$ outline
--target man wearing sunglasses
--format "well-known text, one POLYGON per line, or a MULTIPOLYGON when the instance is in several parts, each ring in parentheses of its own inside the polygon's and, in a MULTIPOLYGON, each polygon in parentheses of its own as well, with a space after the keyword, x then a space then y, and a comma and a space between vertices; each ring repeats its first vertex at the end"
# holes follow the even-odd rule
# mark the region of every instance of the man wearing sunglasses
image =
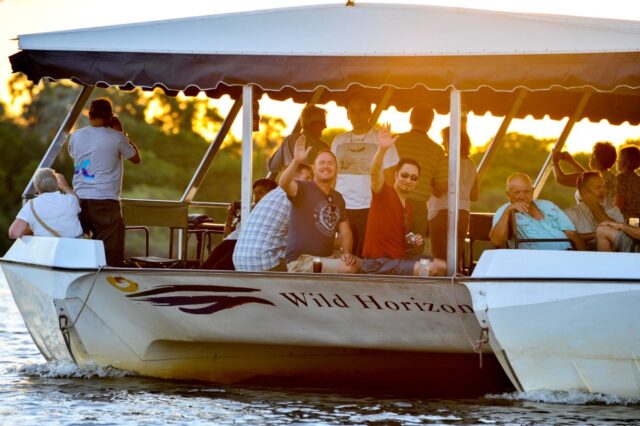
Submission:
POLYGON ((378 132, 378 146, 370 168, 372 198, 365 236, 361 269, 366 273, 400 275, 446 275, 446 263, 442 260, 429 257, 407 254, 407 250, 424 244, 422 235, 409 233, 412 223, 412 209, 408 201, 409 196, 415 189, 421 174, 420 166, 414 159, 400 158, 394 176, 393 186, 385 183, 383 167, 383 160, 387 151, 394 145, 395 139, 391 137, 390 126, 385 124, 378 132))

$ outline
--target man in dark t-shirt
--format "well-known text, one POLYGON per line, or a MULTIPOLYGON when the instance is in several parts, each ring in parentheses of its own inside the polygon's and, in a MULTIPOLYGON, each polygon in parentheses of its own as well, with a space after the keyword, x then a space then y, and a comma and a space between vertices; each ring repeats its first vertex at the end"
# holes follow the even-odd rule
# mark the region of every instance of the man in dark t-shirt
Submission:
POLYGON ((312 181, 303 182, 294 180, 296 167, 307 159, 312 147, 306 147, 304 134, 296 140, 293 159, 281 176, 279 183, 291 201, 291 215, 286 254, 289 272, 312 272, 314 257, 321 257, 322 272, 356 273, 359 269, 358 260, 352 253, 353 239, 345 211, 345 203, 341 194, 334 190, 333 186, 337 173, 337 162, 334 154, 328 150, 323 150, 318 153, 313 164, 314 176, 312 181), (334 243, 336 232, 339 234, 343 253, 337 258, 334 254, 334 243))
MULTIPOLYGON (((412 206, 406 201, 417 185, 421 171, 420 166, 415 160, 402 158, 398 163, 393 186, 385 184, 382 164, 385 153, 395 142, 391 135, 389 126, 383 126, 378 133, 378 148, 374 156, 371 167, 371 181, 372 199, 366 231, 361 266, 363 272, 379 274, 408 275, 445 275, 447 266, 443 260, 420 256, 407 255, 405 251, 413 246, 408 244, 405 237, 411 229, 412 221, 412 206)), ((415 240, 412 245, 423 245, 423 237, 417 233, 409 236, 415 240)))

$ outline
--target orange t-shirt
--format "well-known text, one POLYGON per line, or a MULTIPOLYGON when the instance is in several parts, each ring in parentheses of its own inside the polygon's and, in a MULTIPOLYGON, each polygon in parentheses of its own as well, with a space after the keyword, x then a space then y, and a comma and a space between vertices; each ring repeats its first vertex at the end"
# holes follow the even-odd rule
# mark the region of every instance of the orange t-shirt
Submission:
POLYGON ((406 254, 405 236, 409 231, 412 220, 412 211, 409 203, 403 206, 395 190, 385 183, 379 193, 372 193, 372 199, 367 224, 363 252, 363 257, 374 258, 379 258, 383 257, 397 259, 404 258, 406 254))

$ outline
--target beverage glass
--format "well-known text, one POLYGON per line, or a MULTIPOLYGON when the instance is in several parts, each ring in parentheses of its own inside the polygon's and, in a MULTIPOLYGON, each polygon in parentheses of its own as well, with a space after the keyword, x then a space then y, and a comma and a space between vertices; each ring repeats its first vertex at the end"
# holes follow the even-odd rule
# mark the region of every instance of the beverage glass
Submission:
POLYGON ((420 265, 419 270, 419 275, 422 276, 428 276, 429 274, 429 261, 426 259, 420 259, 419 264, 420 265))
POLYGON ((630 217, 628 221, 629 223, 629 225, 637 227, 640 226, 640 218, 636 217, 630 217))
POLYGON ((322 262, 320 258, 321 257, 314 257, 313 260, 313 272, 316 273, 321 273, 322 271, 322 262))

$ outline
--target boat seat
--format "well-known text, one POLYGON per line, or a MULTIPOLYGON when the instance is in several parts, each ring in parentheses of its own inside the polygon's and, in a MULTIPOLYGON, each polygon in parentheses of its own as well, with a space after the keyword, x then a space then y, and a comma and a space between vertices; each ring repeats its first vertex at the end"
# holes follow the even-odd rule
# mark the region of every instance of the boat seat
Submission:
POLYGON ((474 249, 477 242, 483 242, 494 248, 494 247, 490 242, 489 234, 492 228, 492 224, 494 215, 493 213, 486 213, 470 212, 468 240, 469 238, 469 258, 465 268, 471 275, 476 264, 474 249))
POLYGON ((152 200, 122 199, 122 208, 125 231, 144 230, 146 238, 145 256, 134 256, 127 259, 128 262, 139 267, 152 267, 161 268, 180 267, 186 265, 188 220, 188 203, 174 201, 152 200), (149 256, 149 248, 148 227, 165 227, 169 229, 169 238, 168 257, 149 256), (180 250, 176 251, 178 256, 174 256, 174 231, 178 231, 178 241, 180 250))

